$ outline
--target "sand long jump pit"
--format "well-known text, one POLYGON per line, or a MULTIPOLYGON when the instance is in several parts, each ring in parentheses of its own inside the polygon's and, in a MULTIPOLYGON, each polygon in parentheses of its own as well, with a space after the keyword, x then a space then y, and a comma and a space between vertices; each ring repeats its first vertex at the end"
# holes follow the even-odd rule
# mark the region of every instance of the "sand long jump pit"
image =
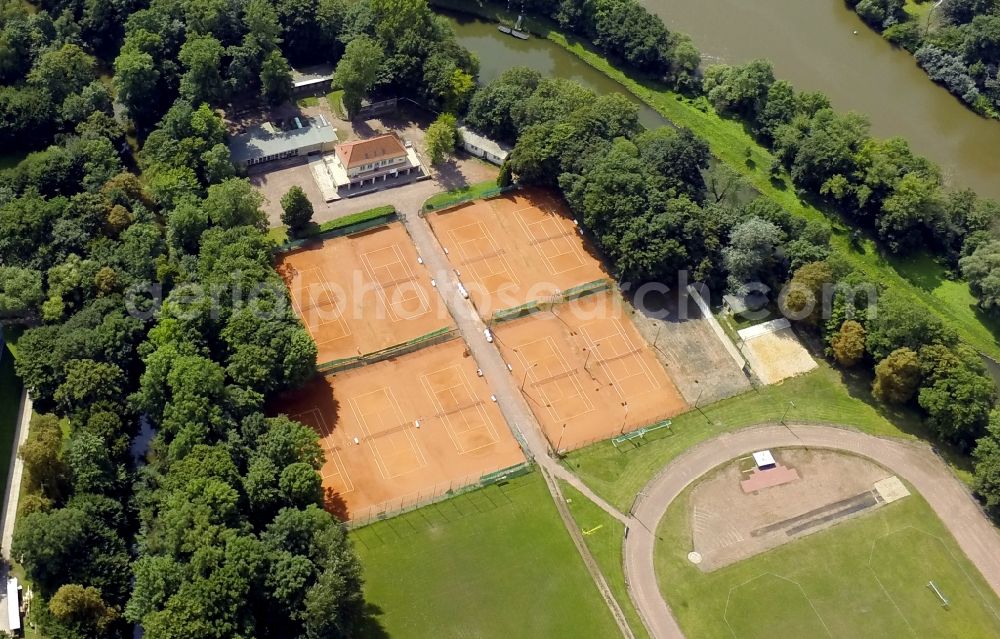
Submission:
POLYGON ((426 216, 440 244, 448 251, 449 258, 481 316, 486 318, 496 311, 511 308, 579 285, 609 277, 601 263, 586 244, 569 214, 555 198, 540 190, 534 189, 515 192, 488 200, 478 201, 426 216))
POLYGON ((510 365, 516 381, 553 447, 559 450, 570 450, 594 441, 608 438, 646 426, 682 412, 687 406, 680 393, 645 341, 641 338, 616 293, 604 292, 554 306, 549 310, 511 321, 494 325, 494 333, 503 357, 510 365))
POLYGON ((398 222, 350 235, 328 239, 279 256, 277 268, 288 286, 295 310, 319 347, 318 362, 323 363, 377 351, 453 325, 451 318, 438 294, 431 288, 429 271, 420 263, 411 241, 402 225, 398 222))
POLYGON ((408 355, 316 379, 277 406, 278 410, 318 430, 326 457, 322 473, 328 508, 342 518, 362 520, 429 500, 478 481, 482 475, 521 463, 525 459, 492 398, 486 380, 477 376, 477 369, 462 340, 452 340, 408 355))

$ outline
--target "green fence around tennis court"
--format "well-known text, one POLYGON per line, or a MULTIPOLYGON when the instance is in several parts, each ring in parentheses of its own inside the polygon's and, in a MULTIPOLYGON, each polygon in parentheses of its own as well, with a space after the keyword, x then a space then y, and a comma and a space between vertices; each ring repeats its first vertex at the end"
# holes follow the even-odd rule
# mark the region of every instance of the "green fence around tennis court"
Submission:
POLYGON ((377 208, 333 220, 320 226, 307 236, 286 242, 276 249, 278 253, 290 252, 301 248, 311 243, 320 242, 327 239, 351 235, 389 224, 399 219, 398 212, 390 205, 377 208))
POLYGON ((437 211, 457 206, 470 201, 476 200, 493 198, 519 188, 518 184, 505 187, 495 187, 487 189, 477 189, 473 188, 468 190, 458 191, 452 194, 448 193, 444 193, 434 196, 424 203, 421 214, 437 211))
POLYGON ((532 469, 532 464, 529 460, 506 468, 482 475, 479 481, 480 486, 484 487, 495 484, 528 474, 532 469))
POLYGON ((612 280, 603 278, 564 290, 547 299, 533 300, 517 306, 497 311, 493 313, 490 320, 490 324, 497 324, 516 320, 537 313, 551 310, 554 305, 576 300, 591 295, 610 290, 612 286, 612 280))
POLYGON ((445 327, 420 336, 399 344, 376 351, 358 356, 339 359, 324 363, 317 366, 318 373, 326 374, 340 372, 390 359, 417 351, 423 348, 446 342, 459 337, 458 329, 453 327, 445 327))

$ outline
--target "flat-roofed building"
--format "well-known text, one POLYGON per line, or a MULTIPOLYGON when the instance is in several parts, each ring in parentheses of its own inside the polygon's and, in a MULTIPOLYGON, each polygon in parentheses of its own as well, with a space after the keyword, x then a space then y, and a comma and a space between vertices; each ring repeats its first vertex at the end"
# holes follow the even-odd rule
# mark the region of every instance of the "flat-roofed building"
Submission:
POLYGON ((468 152, 478 157, 485 159, 493 164, 500 165, 505 161, 510 152, 509 148, 484 136, 478 134, 464 126, 457 128, 462 141, 462 147, 468 152))
POLYGON ((316 94, 325 93, 330 90, 331 86, 334 69, 332 65, 327 64, 325 65, 318 65, 292 70, 293 88, 294 95, 316 94))
POLYGON ((229 146, 233 161, 239 165, 247 167, 285 158, 320 154, 334 149, 337 139, 336 129, 323 119, 293 118, 289 129, 281 130, 269 123, 251 128, 244 133, 232 137, 229 146))

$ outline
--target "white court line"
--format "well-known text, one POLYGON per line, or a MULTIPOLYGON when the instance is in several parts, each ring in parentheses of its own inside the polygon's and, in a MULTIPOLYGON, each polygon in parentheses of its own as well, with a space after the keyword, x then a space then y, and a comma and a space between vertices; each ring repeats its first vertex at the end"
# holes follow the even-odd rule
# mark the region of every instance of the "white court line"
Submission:
MULTIPOLYGON (((554 421, 563 421, 563 418, 558 415, 548 394, 543 387, 544 386, 537 383, 541 379, 534 374, 534 367, 543 360, 539 360, 530 366, 525 357, 521 354, 520 349, 541 342, 545 342, 551 354, 562 365, 562 370, 552 375, 572 374, 567 376, 578 396, 583 399, 588 409, 571 417, 564 419, 575 419, 594 410, 594 405, 584 393, 578 381, 575 377, 576 371, 570 367, 568 363, 555 347, 551 337, 546 337, 520 344, 517 348, 515 353, 528 372, 528 376, 535 382, 534 388, 538 388, 543 396, 547 408, 554 421)), ((574 397, 563 394, 556 402, 574 397)), ((550 370, 547 363, 545 369, 550 370)))
MULTIPOLYGON (((412 288, 420 302, 420 310, 411 315, 403 317, 396 313, 395 305, 415 298, 408 298, 399 302, 390 304, 388 291, 378 277, 376 269, 369 258, 369 254, 385 250, 384 248, 362 253, 361 257, 369 276, 375 284, 380 299, 392 317, 391 321, 396 322, 421 316, 430 310, 428 302, 421 289, 416 285, 412 288)), ((391 247, 396 258, 396 262, 382 265, 376 268, 386 268, 398 263, 402 266, 406 275, 413 283, 417 280, 404 259, 395 242, 391 247)))
POLYGON ((332 445, 332 432, 327 425, 323 416, 319 409, 314 407, 308 411, 298 414, 291 418, 298 421, 298 417, 305 415, 314 415, 317 423, 323 435, 323 440, 326 445, 327 452, 333 455, 332 461, 338 469, 336 472, 322 476, 324 480, 338 474, 347 486, 345 490, 338 491, 339 494, 344 494, 354 491, 354 486, 346 467, 338 450, 332 445))
MULTIPOLYGON (((442 416, 449 435, 459 454, 463 454, 475 451, 499 442, 499 438, 488 416, 480 405, 474 406, 483 419, 483 425, 477 426, 476 430, 485 428, 489 434, 492 441, 475 448, 465 449, 458 440, 458 434, 471 432, 471 428, 460 431, 452 425, 451 416, 447 414, 440 397, 439 393, 461 387, 465 389, 470 400, 474 400, 476 397, 471 387, 468 383, 468 379, 464 371, 457 366, 446 367, 433 372, 422 375, 421 381, 433 404, 436 412, 442 416), (435 390, 430 380, 432 375, 451 369, 457 369, 463 379, 457 384, 445 389, 435 390)), ((457 405, 461 406, 460 400, 457 405)))
MULTIPOLYGON (((290 295, 296 312, 306 326, 318 346, 347 337, 352 334, 351 328, 344 318, 344 313, 340 301, 329 286, 329 281, 319 267, 311 267, 299 272, 300 277, 304 277, 305 273, 315 271, 324 276, 321 281, 317 282, 329 296, 337 313, 336 317, 323 321, 306 323, 306 315, 295 295, 290 295), (344 332, 340 335, 320 341, 316 340, 316 336, 312 334, 312 329, 327 325, 334 322, 338 323, 344 332)), ((314 306, 307 310, 313 310, 318 306, 314 306)), ((312 286, 307 289, 298 290, 312 290, 312 286)))
POLYGON ((455 229, 448 232, 452 237, 452 243, 458 247, 463 262, 470 265, 478 281, 484 283, 489 278, 499 275, 506 275, 508 282, 491 293, 495 294, 508 288, 516 288, 518 282, 504 254, 497 252, 501 249, 484 224, 476 222, 457 228, 466 228, 470 226, 476 226, 480 232, 480 237, 465 239, 459 239, 455 229), (489 260, 480 259, 488 254, 478 249, 478 255, 473 256, 471 251, 466 248, 467 244, 480 241, 485 240, 489 243, 491 252, 496 253, 490 259, 496 258, 493 268, 500 268, 484 275, 480 269, 483 264, 489 263, 489 260))
MULTIPOLYGON (((620 322, 616 319, 611 319, 612 324, 616 329, 616 333, 609 333, 597 340, 591 337, 588 327, 601 324, 600 320, 581 325, 580 332, 590 348, 597 353, 597 363, 603 367, 607 361, 616 357, 618 353, 610 357, 602 357, 599 343, 607 339, 621 337, 625 345, 625 353, 632 353, 632 360, 638 365, 638 370, 627 375, 616 379, 619 383, 633 378, 640 375, 644 375, 651 386, 651 390, 662 388, 647 366, 642 356, 642 350, 637 348, 623 328, 620 322)), ((624 358, 615 361, 623 363, 629 360, 624 358)), ((615 389, 621 394, 616 383, 615 389)), ((611 377, 610 371, 607 376, 611 377)), ((630 369, 626 368, 626 372, 630 369)))
POLYGON ((396 425, 390 425, 390 429, 404 424, 405 420, 399 405, 390 388, 382 387, 373 391, 352 397, 350 401, 352 408, 362 427, 362 431, 365 435, 366 442, 376 459, 376 464, 384 479, 389 480, 420 469, 427 466, 427 461, 419 447, 412 433, 408 430, 403 430, 402 433, 410 445, 415 458, 418 464, 415 468, 401 473, 392 473, 389 469, 382 454, 380 449, 375 442, 375 436, 370 431, 365 413, 361 412, 357 402, 358 398, 365 397, 380 392, 392 402, 395 417, 399 420, 396 425))
MULTIPOLYGON (((552 275, 559 275, 571 271, 583 265, 583 261, 577 256, 577 265, 557 271, 552 260, 570 253, 576 254, 576 245, 568 241, 568 236, 572 235, 572 231, 568 231, 565 235, 561 235, 551 238, 547 245, 564 237, 569 248, 564 252, 551 255, 541 250, 542 243, 536 243, 546 235, 537 236, 529 228, 534 225, 544 225, 549 218, 533 222, 527 222, 519 212, 531 209, 535 207, 526 207, 513 212, 522 229, 532 242, 537 242, 531 245, 536 252, 543 260, 552 275)), ((558 232, 562 227, 555 220, 550 220, 558 232)))

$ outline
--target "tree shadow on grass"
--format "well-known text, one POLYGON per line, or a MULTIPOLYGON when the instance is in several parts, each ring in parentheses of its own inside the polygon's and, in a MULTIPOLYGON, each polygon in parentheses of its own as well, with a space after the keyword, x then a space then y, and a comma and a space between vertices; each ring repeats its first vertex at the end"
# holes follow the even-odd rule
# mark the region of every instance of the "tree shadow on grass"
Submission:
POLYGON ((867 404, 901 431, 925 441, 948 463, 956 469, 967 472, 973 472, 973 463, 971 457, 956 446, 939 441, 926 424, 918 409, 910 405, 896 406, 883 403, 873 396, 871 389, 875 377, 868 371, 861 368, 849 370, 838 369, 842 381, 851 397, 867 404))
POLYGON ((369 602, 365 602, 361 621, 359 622, 355 636, 359 639, 389 639, 390 635, 383 625, 380 619, 385 613, 379 606, 369 602))

